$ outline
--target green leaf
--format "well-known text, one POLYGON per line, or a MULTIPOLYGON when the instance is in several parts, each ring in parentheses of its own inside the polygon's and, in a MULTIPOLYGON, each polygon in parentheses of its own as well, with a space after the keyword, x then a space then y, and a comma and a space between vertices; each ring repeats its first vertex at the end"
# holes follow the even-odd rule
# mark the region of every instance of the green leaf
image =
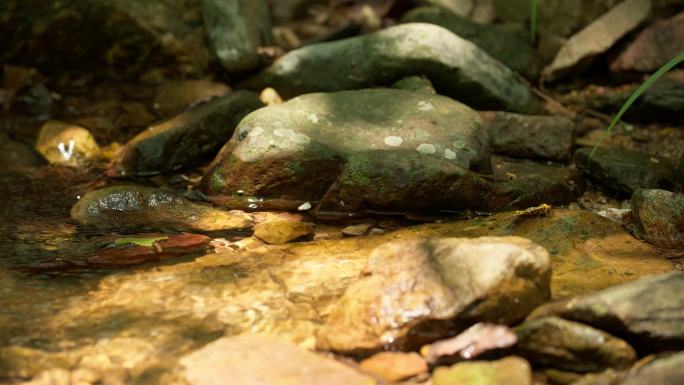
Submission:
POLYGON ((601 139, 594 147, 589 157, 589 162, 590 162, 596 150, 602 143, 605 138, 608 137, 621 118, 637 99, 640 96, 655 82, 666 73, 684 60, 684 52, 681 52, 650 76, 633 92, 614 117, 607 128, 608 135, 601 139))
POLYGON ((169 239, 165 235, 160 237, 142 238, 133 237, 125 238, 119 238, 114 241, 113 246, 119 246, 131 244, 139 246, 152 247, 155 242, 162 240, 169 239))

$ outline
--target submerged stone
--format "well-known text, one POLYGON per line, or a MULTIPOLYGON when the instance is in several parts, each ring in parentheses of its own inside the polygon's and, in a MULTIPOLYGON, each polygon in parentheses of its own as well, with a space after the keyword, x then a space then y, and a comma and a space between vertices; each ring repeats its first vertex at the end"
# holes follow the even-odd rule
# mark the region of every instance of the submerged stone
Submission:
POLYGON ((554 317, 547 317, 526 322, 514 329, 519 338, 515 348, 519 354, 532 362, 543 366, 579 372, 599 371, 611 367, 619 369, 629 367, 636 359, 636 353, 632 347, 623 340, 606 333, 583 324, 554 317))
POLYGON ((252 223, 250 217, 242 212, 228 212, 192 202, 182 197, 178 191, 146 187, 121 185, 92 191, 83 196, 71 209, 71 218, 80 224, 93 226, 103 229, 161 229, 174 230, 215 231, 248 228, 252 223))
POLYGON ((653 384, 666 385, 680 385, 684 376, 684 352, 678 352, 663 357, 659 357, 655 360, 629 373, 623 381, 618 384, 622 385, 649 385, 653 384))
POLYGON ((75 167, 83 167, 97 159, 100 156, 101 150, 91 133, 86 129, 77 125, 73 125, 58 121, 48 121, 41 128, 35 147, 38 152, 49 162, 53 164, 75 167))
POLYGON ((530 79, 535 79, 539 74, 541 68, 536 52, 529 42, 521 39, 500 27, 480 24, 453 13, 446 9, 437 7, 419 7, 406 14, 402 20, 404 22, 418 22, 435 24, 445 28, 457 35, 472 42, 494 58, 530 79))
POLYGON ((638 189, 634 193, 631 199, 633 216, 639 232, 647 241, 659 246, 671 248, 684 248, 684 195, 664 190, 652 189, 638 189))
POLYGON ((254 385, 258 384, 281 385, 297 384, 302 385, 374 385, 378 383, 371 377, 362 373, 343 363, 308 351, 292 343, 271 337, 261 336, 238 336, 221 338, 183 357, 180 361, 185 368, 187 381, 192 385, 215 385, 229 383, 233 385, 254 385))
POLYGON ((269 244, 284 244, 306 236, 312 234, 314 230, 314 224, 310 223, 296 221, 276 220, 260 223, 254 226, 254 236, 269 244))
POLYGON ((149 175, 171 172, 199 164, 218 151, 222 145, 231 137, 236 126, 245 115, 263 106, 256 93, 245 91, 237 91, 222 97, 211 100, 168 120, 150 127, 129 141, 114 160, 112 168, 114 173, 122 176, 137 175, 149 175))
POLYGON ((310 45, 288 53, 280 58, 260 74, 243 83, 244 88, 261 89, 269 85, 288 98, 305 93, 338 91, 390 84, 406 76, 423 75, 430 79, 440 93, 450 96, 475 108, 508 110, 518 112, 532 112, 539 109, 539 104, 528 85, 517 79, 512 71, 470 42, 439 26, 420 23, 411 23, 389 28, 366 35, 333 42, 310 45))
POLYGON ((271 20, 267 2, 263 0, 202 0, 203 15, 208 37, 213 51, 224 69, 231 73, 239 73, 258 69, 261 65, 261 61, 258 48, 271 45, 271 20))
POLYGON ((490 172, 487 134, 482 130, 478 114, 466 106, 443 96, 391 89, 370 89, 326 94, 310 94, 293 99, 282 105, 264 108, 250 114, 240 123, 231 139, 223 148, 202 180, 202 188, 208 195, 253 196, 269 199, 285 199, 298 201, 294 208, 306 202, 319 200, 337 177, 349 157, 362 152, 413 152, 426 158, 443 159, 465 169, 490 172))
POLYGON ((436 368, 433 374, 433 385, 532 385, 532 370, 530 364, 524 359, 519 357, 511 356, 495 361, 478 361, 458 363, 450 367, 440 367, 436 368))
POLYGON ((656 275, 605 289, 596 293, 555 303, 545 305, 535 310, 531 317, 535 318, 554 315, 590 325, 622 337, 637 347, 645 347, 651 350, 660 351, 684 348, 684 330, 681 326, 684 322, 684 298, 681 294, 684 289, 684 272, 672 272, 666 274, 656 275))
POLYGON ((544 303, 550 296, 550 260, 547 252, 541 247, 525 239, 513 237, 502 238, 485 237, 474 239, 459 238, 429 239, 391 242, 377 247, 371 254, 360 279, 349 287, 331 312, 319 334, 318 348, 344 352, 368 352, 390 347, 403 349, 417 347, 426 341, 445 337, 455 329, 480 321, 510 323, 520 320, 537 304, 544 303))
MULTIPOLYGON (((105 377, 118 373, 132 383, 183 383, 185 374, 177 363, 179 358, 222 336, 258 334, 282 338, 308 348, 315 346, 318 332, 347 288, 358 280, 372 250, 386 242, 408 241, 430 237, 465 237, 517 235, 531 239, 549 250, 553 269, 551 284, 554 299, 589 293, 611 286, 673 269, 673 264, 651 245, 637 241, 619 225, 586 211, 554 209, 544 215, 507 212, 486 217, 409 227, 376 236, 352 237, 330 241, 295 243, 280 246, 260 245, 241 251, 222 250, 217 253, 120 270, 109 274, 82 274, 77 280, 47 279, 43 276, 21 275, 0 266, 0 376, 5 378, 34 377, 43 370, 62 368, 75 371, 92 368, 105 377), (18 302, 16 293, 31 293, 18 302)), ((676 288, 670 291, 656 291, 649 301, 682 292, 676 288)), ((71 235, 60 233, 57 242, 63 243, 71 235)), ((265 353, 258 359, 267 363, 270 356, 265 353)), ((5 185, 22 185, 11 179, 5 185)), ((36 237, 45 237, 48 233, 41 231, 36 237)), ((483 266, 485 272, 499 270, 483 266)), ((228 351, 234 359, 245 359, 228 351)), ((71 262, 70 254, 62 257, 71 262)), ((9 227, 8 234, 17 229, 9 227)))
POLYGON ((631 195, 634 190, 641 188, 671 188, 675 183, 674 169, 667 161, 641 152, 611 148, 597 148, 592 157, 593 148, 580 148, 575 152, 574 159, 577 168, 590 179, 599 185, 610 190, 626 195, 631 195))

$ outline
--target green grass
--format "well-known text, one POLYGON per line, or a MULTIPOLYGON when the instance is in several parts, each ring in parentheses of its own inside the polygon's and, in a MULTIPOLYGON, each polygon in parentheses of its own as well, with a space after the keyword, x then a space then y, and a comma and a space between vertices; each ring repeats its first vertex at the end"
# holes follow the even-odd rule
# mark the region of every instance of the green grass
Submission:
POLYGON ((600 139, 598 143, 594 147, 589 157, 590 162, 595 152, 602 143, 612 132, 615 127, 622 117, 635 101, 640 96, 658 80, 662 76, 680 63, 684 61, 684 52, 681 52, 660 68, 650 76, 634 91, 623 105, 615 116, 614 116, 607 129, 607 135, 600 139))
POLYGON ((536 40, 538 21, 538 16, 539 0, 530 0, 530 37, 533 44, 536 40))

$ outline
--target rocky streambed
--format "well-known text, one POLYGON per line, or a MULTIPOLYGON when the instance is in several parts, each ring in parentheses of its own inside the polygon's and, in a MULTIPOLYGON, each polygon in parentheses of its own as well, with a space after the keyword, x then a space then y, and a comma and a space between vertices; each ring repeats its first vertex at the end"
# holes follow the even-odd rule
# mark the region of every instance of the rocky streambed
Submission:
POLYGON ((2 43, 3 79, 0 95, 0 317, 0 384, 297 384, 680 385, 684 380, 684 275, 681 271, 684 246, 684 130, 681 119, 682 70, 674 69, 645 93, 610 137, 601 130, 644 75, 658 69, 681 44, 681 2, 603 1, 571 5, 550 0, 540 8, 539 32, 532 43, 519 13, 529 2, 431 0, 331 2, 285 1, 161 1, 153 5, 135 0, 56 3, 41 14, 23 2, 10 0, 0 8, 0 32, 12 38, 2 43), (80 43, 84 30, 103 46, 80 43))

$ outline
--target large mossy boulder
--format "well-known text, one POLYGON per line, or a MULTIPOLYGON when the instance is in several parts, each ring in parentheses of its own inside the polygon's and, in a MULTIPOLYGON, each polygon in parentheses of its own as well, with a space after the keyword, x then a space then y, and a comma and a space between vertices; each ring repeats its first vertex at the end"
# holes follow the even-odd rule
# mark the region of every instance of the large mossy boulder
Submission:
POLYGON ((506 30, 499 27, 479 24, 465 17, 455 14, 447 9, 436 7, 419 7, 406 14, 401 21, 408 22, 419 22, 435 24, 445 28, 457 35, 472 42, 494 58, 530 79, 537 78, 541 69, 541 65, 531 44, 506 30))
POLYGON ((402 78, 413 75, 424 75, 431 80, 438 92, 452 97, 475 108, 505 110, 530 113, 539 110, 539 104, 528 85, 518 79, 513 71, 490 56, 474 44, 437 25, 418 23, 409 23, 366 35, 333 42, 315 44, 301 48, 284 55, 261 73, 242 83, 243 87, 259 90, 267 86, 274 87, 282 96, 291 97, 306 93, 339 91, 376 86, 387 86, 402 78))
POLYGON ((326 94, 309 94, 294 99, 282 105, 264 108, 250 114, 239 124, 232 138, 222 149, 213 165, 205 175, 202 184, 203 191, 210 195, 240 195, 303 201, 318 201, 336 179, 343 165, 355 154, 366 152, 407 152, 433 159, 448 162, 465 170, 491 172, 488 139, 480 124, 480 118, 475 111, 462 104, 443 96, 391 89, 370 89, 326 94))

